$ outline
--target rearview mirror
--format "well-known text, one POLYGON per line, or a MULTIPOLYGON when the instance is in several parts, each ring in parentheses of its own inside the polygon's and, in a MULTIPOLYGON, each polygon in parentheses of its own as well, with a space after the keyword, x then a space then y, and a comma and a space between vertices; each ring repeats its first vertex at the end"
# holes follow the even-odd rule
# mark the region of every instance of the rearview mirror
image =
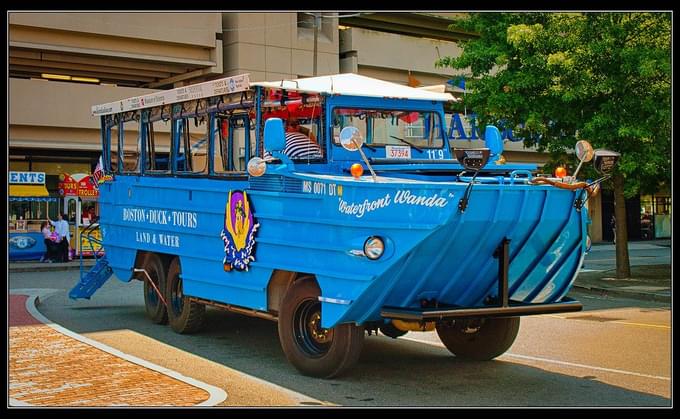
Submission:
POLYGON ((341 130, 339 135, 339 139, 341 146, 345 149, 349 151, 356 151, 360 149, 363 144, 364 139, 359 130, 359 129, 353 126, 347 126, 341 130))
POLYGON ((577 157, 579 161, 579 164, 575 172, 574 171, 573 179, 575 179, 581 167, 584 162, 588 162, 593 159, 594 153, 593 148, 589 142, 585 140, 581 140, 576 143, 575 148, 575 152, 577 157))
POLYGON ((579 161, 583 162, 587 162, 591 161, 594 156, 594 151, 592 146, 587 140, 581 140, 576 143, 575 148, 575 152, 577 157, 579 161))
POLYGON ((247 170, 250 175, 254 177, 258 177, 264 175, 266 171, 267 165, 265 160, 257 156, 250 159, 247 165, 247 170))

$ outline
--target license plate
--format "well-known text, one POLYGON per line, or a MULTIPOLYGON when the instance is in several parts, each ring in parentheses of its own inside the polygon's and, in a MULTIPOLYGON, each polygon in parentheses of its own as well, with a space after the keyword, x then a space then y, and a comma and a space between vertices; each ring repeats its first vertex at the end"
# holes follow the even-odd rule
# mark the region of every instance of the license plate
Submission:
POLYGON ((411 159, 411 146, 394 146, 386 145, 386 158, 405 159, 411 159))

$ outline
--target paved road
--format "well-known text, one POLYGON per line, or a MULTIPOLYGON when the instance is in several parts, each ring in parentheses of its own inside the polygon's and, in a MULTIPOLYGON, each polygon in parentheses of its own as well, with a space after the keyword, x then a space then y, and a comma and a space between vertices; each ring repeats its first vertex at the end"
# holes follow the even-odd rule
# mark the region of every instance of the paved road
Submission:
POLYGON ((494 361, 482 363, 458 361, 443 348, 434 333, 410 333, 396 340, 380 336, 368 337, 359 362, 350 375, 334 380, 320 380, 302 376, 286 361, 278 342, 275 323, 209 309, 206 329, 195 336, 176 335, 166 326, 152 325, 144 316, 142 282, 126 284, 112 278, 90 301, 70 301, 65 294, 78 278, 77 270, 49 273, 11 273, 10 288, 53 288, 62 290, 43 302, 39 308, 46 317, 74 331, 133 355, 226 390, 229 394, 228 405, 273 406, 298 405, 389 406, 670 406, 670 310, 667 304, 642 301, 605 298, 572 292, 586 307, 586 312, 524 318, 518 339, 508 353, 494 361))

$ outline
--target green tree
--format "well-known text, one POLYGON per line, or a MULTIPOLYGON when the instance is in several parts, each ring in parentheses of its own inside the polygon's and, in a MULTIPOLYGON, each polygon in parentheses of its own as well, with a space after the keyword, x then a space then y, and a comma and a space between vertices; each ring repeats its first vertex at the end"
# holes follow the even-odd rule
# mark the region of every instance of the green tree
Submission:
MULTIPOLYGON (((480 34, 478 38, 461 42, 462 54, 458 57, 444 57, 436 62, 437 66, 465 70, 468 90, 465 106, 478 114, 480 124, 499 123, 511 128, 526 144, 551 154, 551 167, 574 159, 566 154, 579 139, 587 139, 596 148, 605 148, 621 153, 621 159, 611 179, 615 200, 615 216, 618 223, 616 246, 618 279, 630 277, 624 198, 642 192, 651 193, 662 183, 671 184, 671 14, 659 12, 624 12, 618 13, 472 13, 454 22, 453 27, 480 34)), ((595 177, 594 172, 580 172, 595 177)))

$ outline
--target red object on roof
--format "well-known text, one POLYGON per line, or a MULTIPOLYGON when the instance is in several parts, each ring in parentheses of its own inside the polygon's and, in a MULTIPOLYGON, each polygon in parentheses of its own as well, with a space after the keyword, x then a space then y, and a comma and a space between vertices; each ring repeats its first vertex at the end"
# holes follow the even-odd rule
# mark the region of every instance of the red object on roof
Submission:
POLYGON ((412 123, 418 120, 419 116, 419 112, 410 112, 412 113, 405 114, 399 117, 399 119, 407 123, 412 123))
POLYGON ((274 117, 286 120, 290 117, 295 117, 299 119, 306 119, 315 118, 319 116, 321 112, 321 105, 317 103, 306 105, 299 103, 290 104, 285 107, 279 108, 265 112, 264 117, 265 120, 274 117))

